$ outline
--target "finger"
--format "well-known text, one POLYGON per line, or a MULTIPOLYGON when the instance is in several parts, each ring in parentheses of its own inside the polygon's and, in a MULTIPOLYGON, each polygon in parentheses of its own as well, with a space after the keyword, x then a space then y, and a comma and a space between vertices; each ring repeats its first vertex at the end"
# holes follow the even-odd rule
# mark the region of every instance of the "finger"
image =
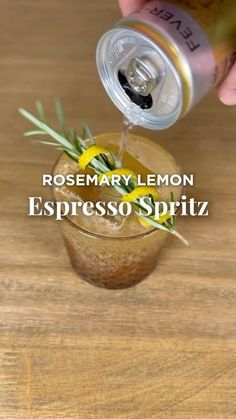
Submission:
POLYGON ((136 10, 145 3, 148 1, 146 0, 119 0, 119 4, 122 12, 124 16, 125 16, 135 11, 136 10))
POLYGON ((226 78, 220 85, 218 88, 218 95, 219 99, 225 104, 228 105, 236 105, 236 62, 235 62, 229 73, 226 78))

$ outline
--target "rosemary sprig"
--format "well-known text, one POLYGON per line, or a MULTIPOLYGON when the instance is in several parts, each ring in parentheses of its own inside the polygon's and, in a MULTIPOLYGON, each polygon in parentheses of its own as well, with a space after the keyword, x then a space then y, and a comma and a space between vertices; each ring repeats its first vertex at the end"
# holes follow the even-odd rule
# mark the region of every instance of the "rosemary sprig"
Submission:
MULTIPOLYGON (((47 145, 53 146, 57 149, 64 152, 72 159, 77 162, 79 158, 88 147, 95 144, 94 138, 91 129, 83 122, 83 132, 81 136, 74 129, 68 130, 66 129, 62 106, 58 97, 55 101, 55 111, 59 127, 59 131, 54 130, 47 121, 42 103, 39 101, 36 102, 36 109, 40 118, 37 118, 26 110, 21 108, 19 110, 20 114, 37 127, 37 130, 29 131, 23 134, 26 136, 32 136, 35 140, 47 145), (43 136, 43 138, 34 137, 37 136, 43 136), (49 137, 49 139, 45 139, 45 135, 49 137)), ((188 245, 188 241, 176 230, 176 215, 172 216, 163 223, 160 223, 149 216, 143 214, 139 211, 134 211, 138 216, 154 227, 164 231, 168 232, 177 237, 185 244, 188 245)), ((117 156, 112 151, 113 163, 111 163, 105 154, 101 154, 93 159, 87 166, 92 169, 98 174, 102 174, 108 171, 119 168, 117 156)), ((119 185, 115 185, 113 186, 120 195, 125 195, 133 190, 137 185, 134 180, 131 180, 127 186, 124 182, 119 185)), ((132 202, 132 203, 137 210, 145 210, 141 204, 139 198, 132 202)), ((168 202, 174 202, 174 196, 172 192, 168 202)), ((151 199, 149 203, 154 211, 154 203, 151 199)))

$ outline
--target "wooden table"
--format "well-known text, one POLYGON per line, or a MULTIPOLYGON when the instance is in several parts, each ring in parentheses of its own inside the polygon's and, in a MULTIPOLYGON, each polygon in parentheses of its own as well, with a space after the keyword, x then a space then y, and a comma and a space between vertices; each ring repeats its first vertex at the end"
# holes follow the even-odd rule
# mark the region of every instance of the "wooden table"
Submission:
POLYGON ((44 0, 37 2, 26 0, 2 0, 0 19, 0 95, 1 127, 0 132, 1 152, 0 156, 1 178, 1 272, 0 419, 137 418, 219 419, 236 417, 236 270, 235 259, 236 255, 235 162, 236 149, 235 108, 227 108, 218 102, 214 93, 187 117, 165 132, 150 132, 140 129, 136 130, 157 140, 173 154, 186 172, 193 172, 197 178, 195 188, 189 191, 197 200, 210 200, 210 217, 199 219, 191 217, 179 220, 180 229, 192 244, 188 249, 173 239, 162 253, 156 270, 148 279, 136 287, 116 292, 95 288, 80 280, 72 270, 62 243, 57 223, 52 219, 27 217, 27 196, 48 196, 48 191, 41 187, 41 174, 50 171, 57 155, 54 150, 21 137, 28 124, 17 113, 17 107, 22 106, 32 110, 35 98, 42 98, 51 117, 54 96, 61 96, 69 123, 78 126, 80 119, 86 118, 97 133, 109 130, 120 130, 121 116, 108 99, 98 78, 95 63, 95 48, 99 36, 121 16, 115 1, 99 0, 90 3, 73 0, 44 0))

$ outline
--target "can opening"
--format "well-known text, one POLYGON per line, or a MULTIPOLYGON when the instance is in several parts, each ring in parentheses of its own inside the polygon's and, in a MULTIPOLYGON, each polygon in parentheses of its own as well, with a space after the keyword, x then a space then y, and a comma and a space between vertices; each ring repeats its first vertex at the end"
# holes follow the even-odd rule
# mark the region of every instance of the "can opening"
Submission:
POLYGON ((151 108, 153 104, 153 100, 151 94, 146 95, 148 96, 143 96, 133 89, 131 85, 127 79, 125 73, 125 71, 119 70, 118 73, 118 79, 122 87, 126 94, 132 102, 139 106, 142 109, 149 109, 151 108))

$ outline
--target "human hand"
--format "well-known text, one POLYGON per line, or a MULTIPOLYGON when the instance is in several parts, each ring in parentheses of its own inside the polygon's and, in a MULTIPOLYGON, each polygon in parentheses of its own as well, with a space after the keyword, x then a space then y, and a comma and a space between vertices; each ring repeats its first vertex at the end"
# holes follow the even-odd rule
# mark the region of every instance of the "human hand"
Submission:
MULTIPOLYGON (((220 100, 226 105, 236 105, 236 62, 235 62, 231 69, 229 73, 223 81, 217 88, 217 94, 220 100)), ((118 0, 119 2, 120 7, 123 14, 125 16, 133 12, 147 2, 147 0, 118 0)))
POLYGON ((125 16, 133 12, 147 2, 149 0, 118 0, 121 10, 124 16, 125 16))
POLYGON ((230 71, 226 77, 217 88, 217 93, 220 100, 226 105, 236 105, 236 62, 235 62, 230 70, 230 71))

